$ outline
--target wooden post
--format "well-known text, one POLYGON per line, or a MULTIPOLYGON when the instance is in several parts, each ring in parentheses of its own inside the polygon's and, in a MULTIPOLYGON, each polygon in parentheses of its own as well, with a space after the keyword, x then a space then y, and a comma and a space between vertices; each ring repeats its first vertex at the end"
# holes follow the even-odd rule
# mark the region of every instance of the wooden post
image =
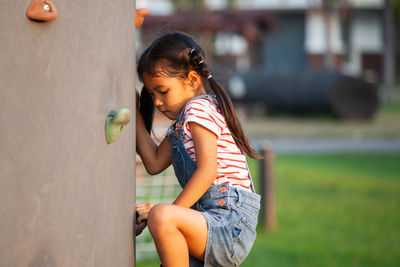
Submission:
POLYGON ((261 172, 261 211, 263 220, 264 230, 269 231, 273 230, 276 226, 275 211, 275 199, 274 176, 274 171, 275 153, 273 148, 270 142, 262 143, 262 154, 264 158, 262 161, 261 172))

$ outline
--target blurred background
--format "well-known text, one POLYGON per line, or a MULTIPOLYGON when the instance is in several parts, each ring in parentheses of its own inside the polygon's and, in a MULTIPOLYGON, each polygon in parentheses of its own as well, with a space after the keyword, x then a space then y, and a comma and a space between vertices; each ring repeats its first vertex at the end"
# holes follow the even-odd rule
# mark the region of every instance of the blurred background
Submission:
MULTIPOLYGON (((151 14, 137 31, 137 56, 160 34, 176 31, 183 31, 193 36, 204 50, 214 77, 224 84, 234 102, 237 114, 251 143, 263 154, 268 146, 268 161, 248 160, 256 183, 256 190, 266 199, 272 199, 269 209, 273 223, 268 226, 261 214, 256 244, 242 266, 374 266, 400 266, 400 44, 399 40, 400 0, 142 0, 136 0, 136 8, 148 8, 151 14), (266 196, 265 179, 272 179, 268 182, 270 195, 266 196)), ((148 176, 137 158, 137 202, 171 202, 181 190, 171 169, 155 177, 148 176)), ((137 266, 158 266, 159 262, 149 233, 146 231, 136 239, 137 266)), ((172 122, 156 113, 155 134, 160 139, 172 122)))

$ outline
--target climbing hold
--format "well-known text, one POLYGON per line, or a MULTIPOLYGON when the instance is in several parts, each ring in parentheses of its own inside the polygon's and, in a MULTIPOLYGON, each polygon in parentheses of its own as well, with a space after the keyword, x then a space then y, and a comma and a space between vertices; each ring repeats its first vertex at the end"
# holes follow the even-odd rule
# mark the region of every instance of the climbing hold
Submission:
POLYGON ((125 109, 121 109, 117 112, 111 112, 108 116, 106 120, 105 129, 106 142, 109 144, 113 142, 118 139, 118 138, 122 133, 123 127, 129 123, 131 119, 131 113, 128 109, 124 108, 125 109))
POLYGON ((148 16, 149 14, 149 10, 145 8, 142 8, 135 10, 135 27, 138 28, 143 24, 144 18, 148 16))
POLYGON ((33 2, 28 9, 26 13, 26 16, 32 20, 39 21, 52 21, 57 19, 58 15, 57 11, 53 3, 49 0, 34 0, 33 2))

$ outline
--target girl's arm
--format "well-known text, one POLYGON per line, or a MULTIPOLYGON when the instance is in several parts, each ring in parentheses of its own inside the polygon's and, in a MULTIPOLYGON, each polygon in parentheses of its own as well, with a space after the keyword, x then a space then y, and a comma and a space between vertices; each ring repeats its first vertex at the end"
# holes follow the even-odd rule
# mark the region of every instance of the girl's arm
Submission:
POLYGON ((172 162, 171 157, 168 151, 171 146, 167 136, 162 141, 159 146, 155 143, 146 129, 142 116, 138 107, 136 107, 136 145, 137 151, 141 158, 147 172, 152 175, 157 174, 161 172, 167 168, 172 162))
POLYGON ((190 121, 189 124, 195 148, 196 162, 197 167, 196 170, 186 185, 173 204, 189 208, 204 194, 216 178, 217 174, 217 136, 209 130, 199 124, 190 121))

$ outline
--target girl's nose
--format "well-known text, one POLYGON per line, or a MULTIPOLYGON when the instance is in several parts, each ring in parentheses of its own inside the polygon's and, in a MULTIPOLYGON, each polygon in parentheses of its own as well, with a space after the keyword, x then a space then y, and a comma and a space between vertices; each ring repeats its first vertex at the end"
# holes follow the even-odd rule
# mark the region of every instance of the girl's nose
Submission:
POLYGON ((158 109, 161 105, 162 107, 162 101, 160 99, 156 97, 155 99, 154 97, 154 104, 158 109))

